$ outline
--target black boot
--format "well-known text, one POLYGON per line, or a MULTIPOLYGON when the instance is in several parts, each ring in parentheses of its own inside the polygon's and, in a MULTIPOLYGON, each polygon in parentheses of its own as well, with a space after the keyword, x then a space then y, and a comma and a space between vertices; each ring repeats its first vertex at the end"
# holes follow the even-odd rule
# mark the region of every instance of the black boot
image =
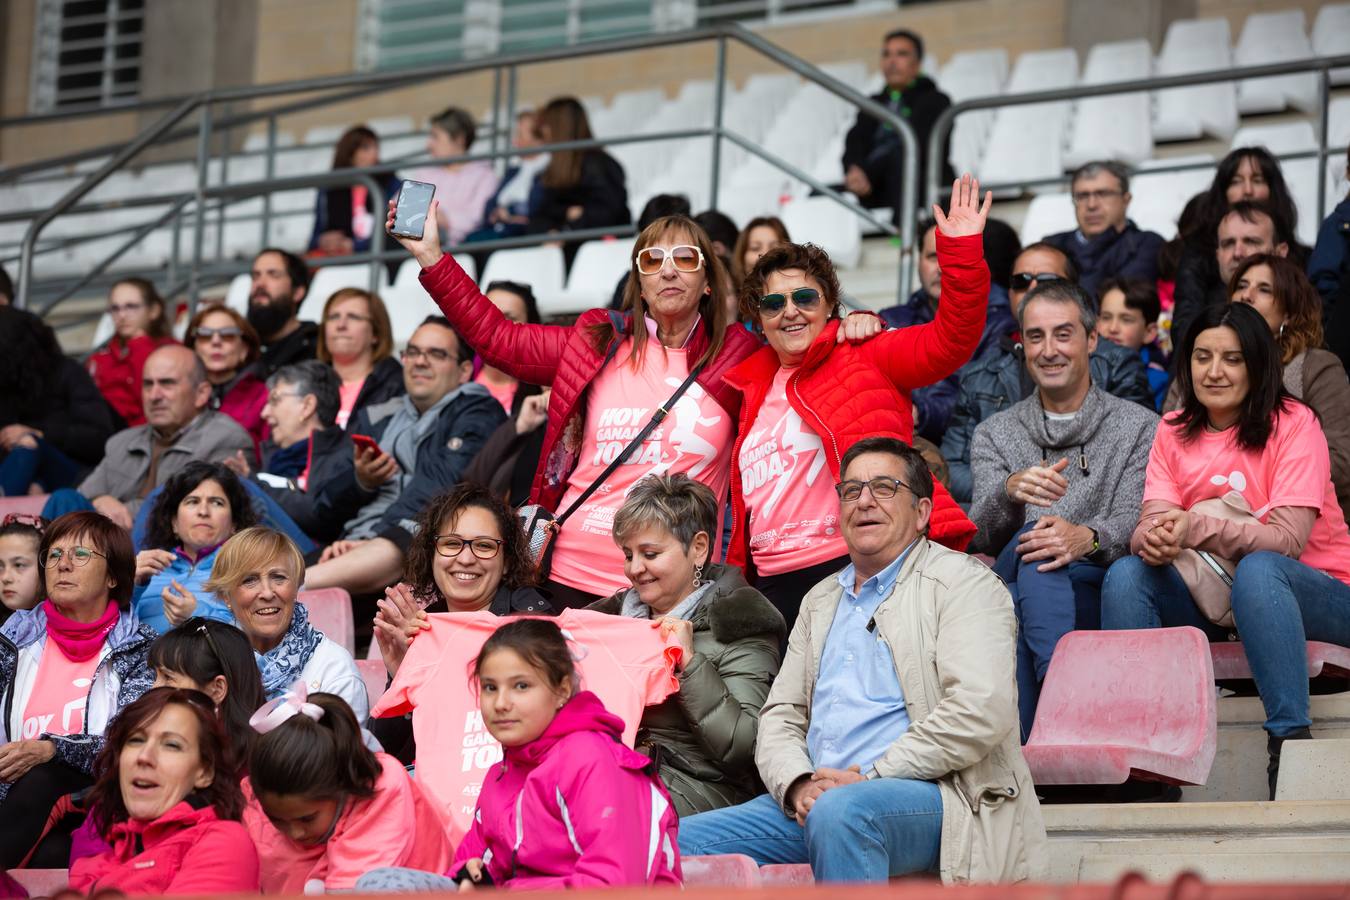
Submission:
POLYGON ((1269 761, 1268 766, 1269 800, 1275 800, 1282 747, 1285 742, 1291 740, 1308 740, 1313 739, 1309 728, 1303 728, 1283 737, 1268 736, 1268 747, 1269 761))

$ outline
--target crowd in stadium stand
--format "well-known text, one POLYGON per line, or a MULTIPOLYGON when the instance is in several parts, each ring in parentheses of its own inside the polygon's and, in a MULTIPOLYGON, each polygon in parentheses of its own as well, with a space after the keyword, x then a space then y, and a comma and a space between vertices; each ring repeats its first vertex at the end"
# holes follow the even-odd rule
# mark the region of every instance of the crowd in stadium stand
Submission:
MULTIPOLYGON (((1232 150, 1170 244, 1130 220, 1131 170, 1116 161, 1089 161, 1070 176, 1077 228, 1022 246, 969 174, 920 222, 914 252, 919 288, 879 314, 847 311, 833 261, 770 217, 737 223, 667 194, 647 204, 614 304, 561 324, 541 321, 527 271, 480 288, 445 247, 517 234, 556 234, 628 224, 626 174, 602 149, 531 152, 532 146, 591 138, 583 105, 562 96, 515 122, 519 157, 501 180, 484 161, 435 166, 414 173, 437 190, 421 236, 394 236, 421 266, 421 285, 438 307, 398 349, 380 296, 349 287, 324 298, 320 322, 300 320, 313 258, 358 253, 395 220, 359 187, 320 191, 309 248, 261 248, 252 261, 247 312, 203 304, 178 342, 168 325, 172 302, 139 277, 116 282, 107 296, 115 334, 81 365, 65 357, 44 320, 9 305, 13 286, 0 280, 0 496, 47 495, 42 515, 9 515, 0 525, 0 867, 67 867, 74 890, 182 894, 679 884, 682 857, 743 852, 759 863, 808 863, 819 881, 872 881, 927 872, 950 884, 1044 878, 1049 858, 1039 802, 1023 753, 1057 641, 1071 630, 1196 626, 1214 641, 1241 638, 1265 713, 1272 800, 1283 743, 1312 737, 1305 639, 1350 646, 1350 199, 1334 209, 1309 249, 1293 238, 1296 210, 1276 159, 1259 146, 1232 150), (342 587, 385 675, 385 693, 369 691, 350 649, 317 626, 299 593, 342 587)), ((922 39, 899 30, 883 39, 881 103, 913 123, 922 149, 948 98, 920 70, 922 39)), ((869 206, 900 208, 901 140, 864 113, 846 138, 841 184, 869 206)), ((429 157, 450 160, 474 147, 474 117, 453 106, 430 119, 429 157)), ((377 166, 379 136, 360 125, 337 141, 334 168, 377 166)))

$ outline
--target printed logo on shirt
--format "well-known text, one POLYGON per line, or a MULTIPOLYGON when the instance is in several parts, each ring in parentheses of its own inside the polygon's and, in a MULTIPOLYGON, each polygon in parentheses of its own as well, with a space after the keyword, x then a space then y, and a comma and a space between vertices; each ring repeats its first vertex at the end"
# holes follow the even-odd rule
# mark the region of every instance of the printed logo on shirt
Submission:
POLYGON ((462 813, 472 815, 485 772, 502 759, 503 753, 501 746, 486 729, 480 710, 471 708, 466 714, 460 751, 461 755, 460 773, 473 780, 466 783, 461 793, 465 798, 462 813))
POLYGON ((819 435, 804 427, 800 415, 789 407, 787 414, 770 429, 767 441, 763 430, 753 432, 744 443, 739 462, 741 470, 743 492, 749 494, 773 481, 773 489, 758 508, 759 514, 770 515, 799 469, 805 466, 805 473, 801 481, 808 487, 812 486, 825 467, 826 459, 823 443, 819 435))
POLYGON ((87 703, 87 689, 93 683, 91 679, 82 677, 72 680, 71 684, 78 696, 62 706, 59 729, 51 727, 57 714, 42 714, 26 717, 22 724, 22 739, 27 740, 37 739, 42 733, 50 733, 66 735, 81 733, 84 729, 84 713, 87 703))

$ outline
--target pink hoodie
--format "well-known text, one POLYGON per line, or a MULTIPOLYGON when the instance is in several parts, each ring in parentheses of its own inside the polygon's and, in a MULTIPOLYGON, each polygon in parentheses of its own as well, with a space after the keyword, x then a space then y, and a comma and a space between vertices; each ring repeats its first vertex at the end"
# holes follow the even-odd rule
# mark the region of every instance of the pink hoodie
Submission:
POLYGON ((667 884, 679 885, 682 879, 677 843, 678 817, 650 759, 622 745, 623 721, 606 710, 593 692, 578 692, 558 713, 542 735, 525 746, 504 749, 504 759, 487 771, 471 827, 458 849, 449 874, 454 875, 468 859, 482 858, 495 885, 521 889, 546 889, 667 884))

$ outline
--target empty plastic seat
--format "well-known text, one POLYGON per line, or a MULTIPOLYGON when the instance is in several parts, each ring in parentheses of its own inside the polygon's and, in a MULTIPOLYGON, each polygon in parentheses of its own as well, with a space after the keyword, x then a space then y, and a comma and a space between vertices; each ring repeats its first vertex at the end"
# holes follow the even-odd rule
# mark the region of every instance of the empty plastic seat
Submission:
MULTIPOLYGON (((420 286, 419 276, 422 268, 415 258, 409 258, 399 265, 392 287, 420 286)), ((467 254, 456 255, 456 260, 470 278, 476 280, 477 270, 474 258, 467 254)))
POLYGON ((98 348, 108 341, 115 333, 115 328, 111 315, 105 311, 100 317, 96 326, 91 346, 93 348, 98 348))
POLYGON ((1077 229, 1077 221, 1070 193, 1053 193, 1036 195, 1028 206, 1020 232, 1020 239, 1024 246, 1043 239, 1046 235, 1077 229))
POLYGON ((235 276, 230 282, 224 300, 225 305, 246 316, 248 307, 251 288, 251 274, 246 272, 235 276))
POLYGON ((579 248, 567 281, 566 294, 567 302, 579 310, 607 306, 620 279, 630 270, 633 244, 629 238, 586 242, 579 248))
POLYGON ((1213 157, 1205 153, 1154 161, 1159 165, 1198 162, 1208 163, 1205 168, 1175 172, 1149 172, 1150 163, 1143 163, 1131 182, 1132 200, 1128 211, 1129 215, 1141 229, 1153 231, 1168 239, 1176 235, 1179 217, 1189 199, 1208 188, 1215 171, 1213 157))
POLYGON ((356 664, 366 688, 370 705, 373 707, 385 692, 387 681, 387 670, 382 658, 356 660, 356 664))
MULTIPOLYGON (((981 180, 991 183, 1024 181, 1059 177, 1064 169, 1064 148, 1067 128, 1072 106, 1069 102, 1052 102, 1009 107, 997 110, 982 162, 978 170, 981 180)), ((1007 85, 1007 93, 1014 94, 1074 86, 1078 80, 1077 53, 1069 47, 1021 54, 1007 85)))
POLYGON ((759 870, 760 887, 786 887, 809 886, 815 883, 812 869, 809 864, 770 864, 761 866, 759 870))
POLYGON ((40 495, 0 496, 0 519, 10 514, 31 515, 36 515, 40 514, 48 499, 48 494, 40 495))
POLYGON ((428 316, 441 315, 441 311, 419 282, 415 280, 410 283, 392 285, 380 293, 389 315, 392 336, 394 344, 398 349, 404 347, 415 331, 428 316))
MULTIPOLYGON (((1154 97, 1153 135, 1156 141, 1199 139, 1205 133, 1227 140, 1237 128, 1238 115, 1235 86, 1231 81, 1211 84, 1157 91, 1154 97)), ((1177 20, 1169 26, 1156 66, 1156 74, 1161 76, 1226 69, 1232 67, 1231 39, 1227 19, 1177 20)))
POLYGON ((760 870, 751 857, 740 854, 723 854, 702 856, 684 856, 681 861, 684 887, 760 887, 760 870))
MULTIPOLYGON (((1336 56, 1350 54, 1350 3, 1336 3, 1322 6, 1315 20, 1312 33, 1312 51, 1318 56, 1336 56)), ((1332 69, 1331 78, 1333 84, 1340 85, 1350 83, 1350 68, 1332 69)))
MULTIPOLYGON (((1077 102, 1069 146, 1064 161, 1066 167, 1073 168, 1093 160, 1108 159, 1136 162, 1146 159, 1152 154, 1152 114, 1151 99, 1147 91, 1084 99, 1077 102)), ((1089 52, 1082 78, 1083 84, 1101 84, 1147 78, 1152 72, 1152 55, 1149 43, 1141 39, 1094 45, 1089 52)))
MULTIPOLYGON (((1308 641, 1306 647, 1309 678, 1316 677, 1323 674, 1337 677, 1350 678, 1350 648, 1318 641, 1308 641)), ((1220 680, 1253 678, 1242 643, 1229 641, 1210 645, 1215 678, 1220 680)))
MULTIPOLYGON (((299 312, 299 319, 316 322, 320 320, 324 306, 333 293, 344 288, 370 289, 371 267, 368 263, 322 267, 313 276, 299 312)), ((380 263, 377 267, 376 292, 383 291, 387 286, 387 269, 380 263)))
POLYGON ((310 623, 331 640, 343 647, 350 653, 355 652, 353 615, 350 594, 342 588, 326 588, 299 592, 297 601, 304 604, 309 614, 310 623))
POLYGON ((1178 784, 1204 784, 1216 753, 1217 705, 1209 643, 1197 628, 1182 627, 1131 631, 1075 631, 1064 636, 1057 645, 1042 689, 1034 725, 1024 753, 1036 784, 1118 784, 1132 777, 1178 784))
POLYGON ((825 249, 836 267, 846 269, 855 267, 860 262, 862 251, 861 221, 857 214, 827 196, 796 199, 783 206, 780 217, 795 243, 814 243, 825 249))
POLYGON ((564 263, 562 249, 557 247, 538 246, 497 250, 488 259, 479 282, 484 285, 497 280, 510 280, 529 284, 535 294, 541 315, 546 316, 557 314, 560 308, 566 306, 564 291, 564 263))
MULTIPOLYGON (((1253 13, 1247 17, 1233 54, 1234 65, 1238 67, 1308 59, 1313 56, 1313 48, 1307 34, 1303 9, 1290 9, 1277 12, 1253 13)), ((1239 113, 1248 114, 1280 112, 1291 106, 1307 112, 1314 112, 1318 106, 1317 75, 1310 72, 1255 79, 1245 79, 1238 84, 1237 99, 1239 113)))

